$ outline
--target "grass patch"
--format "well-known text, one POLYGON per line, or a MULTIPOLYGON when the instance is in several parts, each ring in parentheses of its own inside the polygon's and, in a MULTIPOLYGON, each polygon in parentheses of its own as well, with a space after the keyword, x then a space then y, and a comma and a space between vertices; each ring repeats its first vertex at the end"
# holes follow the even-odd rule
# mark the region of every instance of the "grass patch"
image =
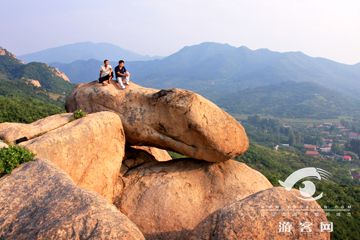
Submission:
POLYGON ((86 112, 81 109, 74 111, 73 116, 74 120, 82 118, 86 116, 87 114, 86 112))
POLYGON ((24 148, 17 146, 10 146, 7 148, 1 148, 0 151, 0 177, 1 177, 12 172, 12 170, 19 166, 20 164, 34 160, 35 154, 32 153, 24 148))
POLYGON ((185 158, 186 158, 186 156, 178 153, 177 152, 169 151, 168 152, 172 159, 185 158))

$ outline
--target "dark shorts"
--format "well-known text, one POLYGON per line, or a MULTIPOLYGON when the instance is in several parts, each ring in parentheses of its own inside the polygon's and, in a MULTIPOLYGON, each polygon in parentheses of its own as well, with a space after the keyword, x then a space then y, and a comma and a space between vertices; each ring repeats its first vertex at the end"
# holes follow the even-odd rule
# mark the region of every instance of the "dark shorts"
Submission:
POLYGON ((108 81, 110 79, 111 80, 113 76, 112 77, 112 73, 111 76, 109 75, 104 76, 99 78, 98 81, 99 79, 99 83, 103 83, 104 81, 108 81))

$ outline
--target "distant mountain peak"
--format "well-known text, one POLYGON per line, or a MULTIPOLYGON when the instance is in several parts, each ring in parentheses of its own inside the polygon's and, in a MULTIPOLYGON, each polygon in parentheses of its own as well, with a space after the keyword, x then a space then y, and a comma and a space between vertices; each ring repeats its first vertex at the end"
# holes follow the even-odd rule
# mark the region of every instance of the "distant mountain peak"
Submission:
POLYGON ((201 43, 193 45, 183 47, 183 49, 193 48, 230 48, 234 49, 237 48, 231 45, 226 43, 210 42, 201 42, 201 43))
POLYGON ((50 48, 20 56, 20 58, 27 62, 36 61, 51 64, 55 62, 60 63, 70 63, 79 60, 84 60, 95 59, 101 61, 108 59, 113 61, 117 61, 121 59, 124 59, 128 61, 135 61, 152 60, 156 58, 143 55, 120 47, 116 45, 111 43, 101 42, 97 43, 88 41, 84 42, 73 43, 56 47, 50 48))

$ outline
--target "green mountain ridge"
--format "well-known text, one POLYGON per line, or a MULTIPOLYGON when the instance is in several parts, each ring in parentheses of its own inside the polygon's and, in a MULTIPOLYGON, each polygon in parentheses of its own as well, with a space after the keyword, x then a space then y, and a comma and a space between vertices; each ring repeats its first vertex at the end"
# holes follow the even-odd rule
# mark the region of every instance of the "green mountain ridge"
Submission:
POLYGON ((227 94, 214 101, 231 113, 236 114, 257 114, 270 115, 283 118, 305 118, 320 119, 335 118, 342 115, 353 116, 360 116, 360 101, 350 95, 346 95, 324 87, 318 84, 309 82, 300 82, 300 83, 288 81, 276 84, 242 90, 236 93, 227 94))
POLYGON ((33 62, 26 64, 17 59, 12 56, 6 55, 0 55, 0 73, 2 77, 9 79, 33 79, 39 81, 43 89, 56 93, 63 94, 69 93, 73 86, 70 82, 65 81, 62 77, 56 75, 55 73, 56 69, 53 68, 44 63, 37 62, 33 62))
POLYGON ((58 76, 56 70, 43 63, 32 62, 26 65, 17 59, 12 54, 1 48, 3 54, 0 57, 0 122, 8 121, 15 122, 23 122, 28 123, 44 117, 64 111, 64 102, 65 98, 72 90, 74 85, 69 82, 64 80, 61 76, 58 76), (31 83, 32 79, 39 82, 41 86, 35 86, 31 83))

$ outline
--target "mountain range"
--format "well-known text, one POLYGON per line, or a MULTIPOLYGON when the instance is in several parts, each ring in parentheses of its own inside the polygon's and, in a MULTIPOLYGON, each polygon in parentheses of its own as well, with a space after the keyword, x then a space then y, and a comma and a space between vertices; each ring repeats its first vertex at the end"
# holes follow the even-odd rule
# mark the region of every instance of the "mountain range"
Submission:
MULTIPOLYGON (((185 47, 170 56, 159 59, 143 61, 130 61, 124 57, 127 69, 132 73, 132 80, 144 86, 155 88, 183 88, 193 90, 207 97, 233 114, 262 114, 280 117, 309 118, 331 118, 343 115, 359 116, 360 94, 360 64, 349 65, 322 58, 311 57, 301 52, 288 52, 282 53, 264 49, 252 50, 246 47, 235 47, 225 44, 206 42, 196 45, 185 47)), ((96 79, 102 61, 95 59, 81 59, 68 63, 59 61, 65 57, 59 52, 56 61, 49 64, 65 72, 73 83, 88 82, 96 79)), ((116 66, 116 61, 112 61, 112 65, 116 66)), ((25 65, 32 65, 41 63, 30 63, 25 65)), ((66 46, 76 46, 76 44, 66 46)))
POLYGON ((107 43, 80 42, 52 48, 51 48, 36 52, 19 56, 19 60, 20 59, 26 62, 39 61, 37 62, 51 63, 55 62, 64 63, 70 63, 77 60, 84 60, 95 59, 101 61, 105 59, 114 60, 119 60, 119 58, 123 58, 127 59, 131 61, 146 60, 151 60, 159 57, 153 57, 142 55, 132 51, 127 50, 113 44, 107 43))
MULTIPOLYGON (((220 97, 224 94, 233 93, 243 89, 270 85, 288 81, 301 82, 313 82, 327 88, 336 90, 354 97, 360 96, 360 64, 350 65, 340 63, 323 58, 311 57, 301 52, 288 52, 282 53, 264 49, 252 50, 246 47, 235 47, 225 44, 207 42, 201 44, 185 47, 172 55, 159 59, 147 61, 127 61, 126 66, 131 71, 135 81, 145 86, 161 88, 177 87, 190 89, 212 98, 220 97)), ((73 82, 87 82, 97 78, 101 61, 91 60, 78 60, 71 63, 51 63, 67 74, 73 82)))

